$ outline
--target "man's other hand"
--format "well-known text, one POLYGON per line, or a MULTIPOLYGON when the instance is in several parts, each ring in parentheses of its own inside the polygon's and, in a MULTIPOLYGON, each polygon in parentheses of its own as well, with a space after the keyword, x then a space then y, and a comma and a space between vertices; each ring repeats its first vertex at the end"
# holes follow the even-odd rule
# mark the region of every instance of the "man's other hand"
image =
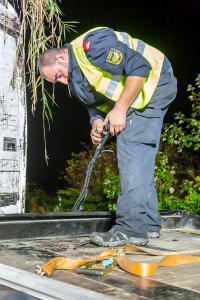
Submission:
POLYGON ((94 121, 92 125, 91 134, 90 132, 91 139, 93 144, 99 144, 101 142, 104 125, 104 122, 100 119, 98 119, 94 121))

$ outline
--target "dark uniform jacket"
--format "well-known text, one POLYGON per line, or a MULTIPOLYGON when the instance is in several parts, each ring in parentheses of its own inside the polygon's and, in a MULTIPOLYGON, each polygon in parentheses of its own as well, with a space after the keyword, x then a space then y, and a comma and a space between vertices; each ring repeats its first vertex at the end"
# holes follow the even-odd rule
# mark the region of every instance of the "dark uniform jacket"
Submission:
MULTIPOLYGON (((137 76, 148 77, 151 67, 147 60, 139 53, 131 49, 125 44, 119 41, 112 28, 107 28, 103 29, 99 29, 90 33, 85 37, 84 42, 89 42, 89 47, 84 50, 89 61, 94 65, 114 75, 137 76), (109 63, 107 60, 108 55, 111 48, 118 50, 123 54, 123 58, 120 64, 109 63)), ((70 44, 65 45, 69 52, 69 85, 70 89, 74 95, 87 109, 90 116, 90 121, 91 125, 96 119, 104 119, 106 114, 99 110, 95 107, 102 104, 106 101, 110 101, 114 107, 115 103, 95 91, 90 85, 86 78, 80 69, 70 44)), ((166 82, 166 78, 163 76, 171 67, 169 60, 165 57, 161 73, 160 79, 158 83, 157 89, 166 82)))

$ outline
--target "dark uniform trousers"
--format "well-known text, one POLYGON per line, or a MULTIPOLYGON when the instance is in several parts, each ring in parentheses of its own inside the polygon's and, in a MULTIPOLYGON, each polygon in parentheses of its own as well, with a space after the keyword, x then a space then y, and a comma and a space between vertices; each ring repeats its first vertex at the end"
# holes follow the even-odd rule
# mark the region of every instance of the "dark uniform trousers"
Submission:
POLYGON ((140 111, 130 108, 127 115, 126 126, 124 130, 117 136, 117 151, 118 165, 120 177, 121 191, 117 202, 116 217, 116 225, 113 227, 120 231, 133 236, 143 237, 147 236, 147 231, 159 231, 161 228, 161 218, 158 209, 158 203, 157 194, 154 185, 154 172, 155 160, 158 149, 163 122, 164 117, 168 109, 169 105, 175 98, 177 91, 177 81, 173 74, 172 68, 162 75, 157 88, 145 110, 140 111))

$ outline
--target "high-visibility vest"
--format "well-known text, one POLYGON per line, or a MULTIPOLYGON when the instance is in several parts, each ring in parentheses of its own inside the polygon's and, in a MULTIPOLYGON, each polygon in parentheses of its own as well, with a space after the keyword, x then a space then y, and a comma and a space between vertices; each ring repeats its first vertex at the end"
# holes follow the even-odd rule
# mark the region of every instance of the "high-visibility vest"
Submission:
MULTIPOLYGON (((126 76, 122 75, 114 75, 92 64, 88 59, 83 48, 84 39, 88 33, 92 32, 96 30, 105 28, 107 27, 97 27, 85 33, 77 38, 71 42, 72 48, 80 68, 92 87, 99 93, 103 95, 111 100, 116 102, 120 97, 123 91, 126 81, 126 76)), ((148 61, 152 68, 149 75, 144 84, 140 92, 136 98, 132 101, 131 107, 138 109, 142 109, 147 105, 151 98, 157 86, 161 71, 164 59, 164 54, 158 50, 154 48, 140 40, 133 38, 128 34, 124 32, 120 32, 114 31, 118 39, 132 49, 140 53, 148 61)), ((107 113, 111 109, 109 104, 105 103, 102 105, 98 106, 99 109, 107 113)))

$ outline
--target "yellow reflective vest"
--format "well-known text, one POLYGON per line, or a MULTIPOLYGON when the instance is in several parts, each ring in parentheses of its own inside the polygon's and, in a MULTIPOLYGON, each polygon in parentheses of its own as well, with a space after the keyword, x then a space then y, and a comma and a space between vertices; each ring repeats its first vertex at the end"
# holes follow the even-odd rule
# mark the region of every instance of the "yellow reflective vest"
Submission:
MULTIPOLYGON (((92 64, 88 59, 83 48, 83 44, 85 36, 89 33, 96 30, 101 29, 106 27, 97 27, 85 33, 76 39, 71 42, 72 48, 80 68, 92 87, 98 92, 111 100, 116 102, 120 97, 123 91, 125 84, 126 80, 126 76, 122 75, 114 75, 92 64)), ((148 77, 145 82, 141 91, 137 97, 132 101, 131 107, 138 109, 142 109, 147 105, 151 98, 157 86, 161 71, 164 59, 164 54, 158 50, 154 48, 140 40, 133 38, 128 34, 124 32, 119 32, 115 31, 118 40, 128 45, 132 49, 138 52, 143 55, 150 64, 152 68, 148 77)), ((102 105, 98 106, 99 109, 107 113, 110 109, 110 105, 105 103, 102 105)))

